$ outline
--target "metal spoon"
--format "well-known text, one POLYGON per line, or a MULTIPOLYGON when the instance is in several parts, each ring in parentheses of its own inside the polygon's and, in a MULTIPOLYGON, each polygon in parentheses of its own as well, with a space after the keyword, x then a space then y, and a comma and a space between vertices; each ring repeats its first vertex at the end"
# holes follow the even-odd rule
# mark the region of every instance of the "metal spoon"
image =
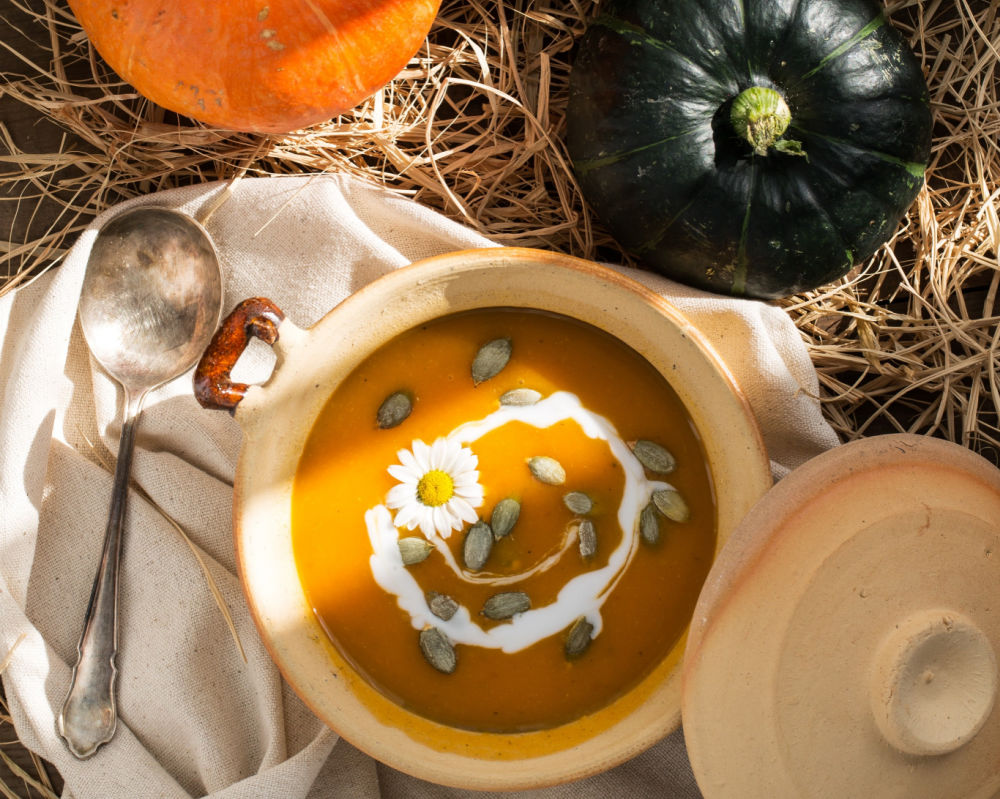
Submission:
POLYGON ((84 336, 95 359, 124 388, 124 413, 112 496, 101 560, 89 600, 70 689, 58 719, 58 729, 74 756, 88 758, 114 735, 117 720, 115 696, 118 574, 131 461, 138 418, 147 393, 192 368, 221 319, 222 283, 217 254, 205 228, 186 215, 166 208, 142 206, 116 216, 98 232, 91 251, 83 283, 79 311, 84 336))

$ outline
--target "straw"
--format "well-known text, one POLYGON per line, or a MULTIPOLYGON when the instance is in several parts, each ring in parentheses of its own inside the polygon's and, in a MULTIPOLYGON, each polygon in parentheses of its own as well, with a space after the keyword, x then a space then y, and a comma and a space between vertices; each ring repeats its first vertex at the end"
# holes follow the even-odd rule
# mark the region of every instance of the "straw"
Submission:
MULTIPOLYGON (((586 258, 634 265, 586 208, 563 145, 567 84, 574 44, 598 8, 594 1, 517 0, 499 4, 462 0, 446 1, 425 44, 395 80, 347 114, 291 135, 269 136, 228 133, 177 116, 146 102, 104 65, 67 9, 52 0, 13 0, 34 24, 0 38, 11 52, 29 38, 48 41, 46 59, 23 59, 21 73, 6 76, 1 90, 65 132, 58 150, 34 154, 18 148, 0 124, 0 139, 9 171, 0 175, 0 192, 17 205, 16 218, 29 232, 0 253, 0 292, 11 290, 58 259, 93 215, 121 200, 173 186, 262 175, 347 172, 414 199, 472 227, 501 244, 558 250, 586 258)), ((927 75, 935 123, 935 141, 926 186, 893 239, 849 279, 822 290, 781 302, 802 332, 820 376, 825 414, 844 439, 897 430, 943 436, 998 459, 1000 390, 993 366, 1000 188, 1000 99, 1000 20, 997 4, 978 0, 896 0, 887 9, 893 23, 905 32, 927 75)))
POLYGON ((1000 5, 970 0, 909 1, 892 5, 892 21, 906 32, 927 74, 935 126, 932 157, 924 188, 897 234, 856 275, 832 288, 782 302, 807 341, 822 387, 821 395, 826 416, 845 440, 883 432, 910 432, 937 436, 969 446, 996 463, 1000 462, 998 418, 1000 398, 995 351, 999 335, 997 297, 1000 244, 1000 5))

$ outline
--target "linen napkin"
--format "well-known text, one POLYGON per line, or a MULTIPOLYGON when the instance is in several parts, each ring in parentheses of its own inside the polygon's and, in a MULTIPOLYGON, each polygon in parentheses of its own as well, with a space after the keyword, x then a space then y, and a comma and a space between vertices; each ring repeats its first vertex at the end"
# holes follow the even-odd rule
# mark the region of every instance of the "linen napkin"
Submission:
MULTIPOLYGON (((149 395, 138 430, 133 475, 149 496, 184 528, 190 546, 153 506, 134 492, 130 497, 120 585, 119 724, 115 739, 86 762, 72 757, 56 734, 55 720, 64 698, 105 527, 113 477, 93 459, 94 447, 117 451, 121 397, 117 385, 90 359, 75 313, 93 235, 110 217, 132 204, 160 204, 204 218, 222 257, 226 312, 246 296, 270 296, 298 326, 308 327, 358 287, 411 261, 456 249, 495 246, 484 237, 406 198, 345 175, 248 179, 168 191, 113 208, 94 221, 58 268, 0 301, 0 658, 11 653, 3 681, 15 727, 23 743, 59 768, 67 797, 103 799, 122 797, 312 799, 319 797, 460 797, 464 792, 422 782, 372 761, 318 722, 279 677, 253 627, 236 578, 231 535, 231 487, 242 431, 228 414, 202 410, 193 399, 190 373, 149 395), (247 654, 244 660, 212 595, 196 554, 214 578, 247 654)), ((820 412, 816 377, 799 334, 783 311, 769 304, 707 295, 645 272, 621 269, 674 302, 706 335, 738 380, 758 417, 777 477, 838 441, 820 412)), ((570 785, 523 793, 543 798, 699 797, 679 731, 616 770, 570 785)), ((267 375, 270 350, 250 348, 240 366, 248 376, 267 375)))

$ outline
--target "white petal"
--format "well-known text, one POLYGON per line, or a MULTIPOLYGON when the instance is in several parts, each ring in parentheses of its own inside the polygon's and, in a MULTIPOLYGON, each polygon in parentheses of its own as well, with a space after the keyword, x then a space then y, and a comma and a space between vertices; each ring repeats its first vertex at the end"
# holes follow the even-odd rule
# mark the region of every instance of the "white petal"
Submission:
POLYGON ((400 508, 411 502, 417 502, 415 487, 411 484, 404 483, 393 486, 386 495, 386 504, 389 508, 394 509, 400 508))
POLYGON ((461 448, 458 453, 458 458, 454 466, 456 473, 471 471, 476 469, 478 465, 478 457, 471 449, 465 448, 461 448))
POLYGON ((432 469, 439 469, 448 473, 448 463, 451 458, 451 449, 448 442, 445 438, 440 437, 431 444, 429 459, 429 467, 432 469))
POLYGON ((454 477, 461 471, 456 468, 457 453, 453 446, 449 443, 448 449, 440 460, 439 468, 454 477))
POLYGON ((455 474, 460 474, 471 469, 475 469, 478 462, 478 457, 474 454, 472 450, 466 447, 456 446, 455 452, 455 456, 452 467, 455 474))
POLYGON ((459 488, 457 486, 454 494, 455 497, 459 497, 466 500, 477 507, 482 503, 484 496, 484 490, 482 486, 478 484, 474 484, 470 486, 459 488))
POLYGON ((462 519, 454 514, 450 514, 450 520, 451 526, 453 530, 457 531, 462 529, 465 523, 462 519))
POLYGON ((419 521, 419 526, 425 537, 429 538, 434 534, 435 530, 432 509, 424 509, 424 512, 421 513, 421 517, 419 521))
POLYGON ((419 479, 420 474, 422 473, 412 452, 407 449, 400 449, 397 453, 397 457, 404 468, 410 471, 415 477, 415 479, 419 479))
POLYGON ((478 485, 478 479, 479 473, 475 471, 463 473, 453 478, 453 483, 456 490, 465 488, 469 488, 478 485))
POLYGON ((434 523, 435 529, 439 532, 447 532, 451 530, 453 526, 452 521, 452 515, 449 511, 447 505, 442 505, 434 508, 434 523))
POLYGON ((471 503, 461 497, 455 496, 449 501, 448 506, 455 516, 464 522, 473 523, 478 520, 478 514, 471 503))
POLYGON ((387 470, 390 475, 401 482, 410 484, 415 486, 419 481, 421 475, 413 471, 409 467, 397 464, 389 465, 387 470))
POLYGON ((414 440, 412 446, 412 451, 418 471, 421 476, 431 469, 430 465, 430 448, 422 440, 414 440))
POLYGON ((407 530, 411 530, 419 524, 424 515, 425 507, 418 502, 411 502, 399 509, 399 512, 405 522, 407 530))
POLYGON ((398 512, 394 520, 394 525, 398 527, 404 526, 409 530, 413 530, 420 521, 422 508, 414 503, 403 506, 398 512))

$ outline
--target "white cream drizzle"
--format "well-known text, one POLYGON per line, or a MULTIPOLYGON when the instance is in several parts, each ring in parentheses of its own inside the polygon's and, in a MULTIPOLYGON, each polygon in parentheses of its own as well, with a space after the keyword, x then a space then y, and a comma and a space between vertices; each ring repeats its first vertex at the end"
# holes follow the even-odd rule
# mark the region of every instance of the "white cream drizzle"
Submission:
MULTIPOLYGON (((373 552, 369 564, 375 581, 384 590, 396 596, 398 605, 409 614, 415 630, 436 625, 452 642, 501 650, 508 653, 522 650, 545 638, 563 631, 582 615, 594 626, 592 635, 596 637, 602 629, 601 608, 627 569, 639 544, 638 518, 654 490, 672 487, 665 482, 647 480, 643 467, 609 421, 585 408, 576 395, 568 392, 556 392, 536 404, 525 406, 504 406, 480 420, 463 424, 450 433, 448 437, 465 445, 506 424, 517 421, 539 428, 545 428, 564 420, 574 419, 588 438, 604 440, 625 472, 625 487, 616 517, 624 535, 604 566, 573 577, 563 586, 554 602, 516 615, 510 621, 485 630, 477 624, 468 608, 462 605, 450 620, 444 621, 430 612, 422 589, 402 561, 398 547, 399 533, 386 506, 381 504, 365 512, 365 520, 373 552)), ((564 534, 560 546, 528 570, 516 575, 494 575, 469 572, 459 565, 446 542, 436 534, 428 538, 443 556, 449 568, 465 582, 488 582, 500 586, 522 581, 555 565, 576 541, 575 529, 564 534)))

